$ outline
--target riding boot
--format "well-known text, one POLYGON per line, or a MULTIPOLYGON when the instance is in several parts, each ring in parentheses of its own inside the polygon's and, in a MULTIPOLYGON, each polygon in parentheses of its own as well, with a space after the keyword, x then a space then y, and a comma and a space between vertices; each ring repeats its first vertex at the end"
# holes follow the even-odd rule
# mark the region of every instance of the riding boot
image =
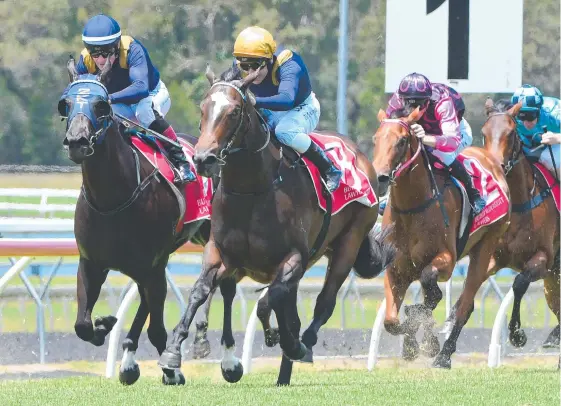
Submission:
MULTIPOLYGON (((169 143, 163 142, 164 147, 167 152, 171 162, 179 171, 179 178, 174 182, 177 184, 182 184, 192 182, 196 180, 196 176, 192 171, 189 163, 181 147, 178 147, 169 143)), ((167 138, 178 143, 178 139, 173 127, 160 117, 149 127, 152 129, 160 133, 167 138), (155 128, 151 128, 154 127, 164 127, 164 131, 159 131, 155 128)))
POLYGON ((484 208, 486 203, 473 183, 473 180, 461 162, 456 159, 450 166, 452 176, 453 176, 463 183, 467 193, 470 203, 475 215, 479 214, 484 208))
POLYGON ((312 141, 311 145, 303 155, 307 158, 311 160, 314 165, 318 168, 322 177, 325 181, 328 191, 331 192, 335 191, 339 186, 342 176, 342 171, 338 169, 319 146, 312 141))

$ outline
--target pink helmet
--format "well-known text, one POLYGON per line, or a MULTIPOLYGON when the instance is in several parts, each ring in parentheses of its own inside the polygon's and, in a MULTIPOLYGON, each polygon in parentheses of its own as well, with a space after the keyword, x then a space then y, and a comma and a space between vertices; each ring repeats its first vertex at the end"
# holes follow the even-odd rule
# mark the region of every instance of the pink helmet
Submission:
POLYGON ((429 99, 432 95, 432 85, 427 77, 418 73, 414 72, 406 76, 400 83, 398 91, 399 96, 404 99, 429 99))

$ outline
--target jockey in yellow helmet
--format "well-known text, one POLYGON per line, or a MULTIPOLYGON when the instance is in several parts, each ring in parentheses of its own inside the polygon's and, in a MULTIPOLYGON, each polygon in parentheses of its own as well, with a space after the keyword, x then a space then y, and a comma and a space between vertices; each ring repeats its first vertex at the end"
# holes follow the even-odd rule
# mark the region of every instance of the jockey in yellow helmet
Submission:
POLYGON ((277 51, 277 46, 271 34, 266 30, 256 26, 245 28, 239 35, 235 41, 233 54, 236 59, 235 63, 242 72, 246 74, 262 67, 260 74, 251 84, 250 89, 255 96, 255 107, 260 109, 269 126, 274 130, 277 138, 284 144, 289 146, 311 160, 319 170, 330 192, 336 190, 340 183, 342 173, 331 161, 324 152, 313 142, 308 134, 315 129, 319 121, 320 113, 320 105, 313 92, 309 74, 307 68, 299 54, 289 50, 277 51))

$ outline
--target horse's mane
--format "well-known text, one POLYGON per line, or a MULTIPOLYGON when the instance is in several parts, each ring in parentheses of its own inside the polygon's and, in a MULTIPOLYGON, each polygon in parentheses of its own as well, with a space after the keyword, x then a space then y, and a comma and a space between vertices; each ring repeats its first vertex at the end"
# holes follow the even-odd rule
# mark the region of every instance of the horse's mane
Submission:
POLYGON ((230 82, 234 80, 240 80, 242 79, 241 72, 237 65, 233 65, 225 71, 220 75, 220 81, 223 81, 230 82))
POLYGON ((411 113, 410 108, 402 107, 404 108, 397 109, 391 112, 389 119, 396 119, 406 117, 411 113))
POLYGON ((490 110, 490 112, 496 113, 507 112, 513 105, 510 101, 509 99, 499 99, 490 110))

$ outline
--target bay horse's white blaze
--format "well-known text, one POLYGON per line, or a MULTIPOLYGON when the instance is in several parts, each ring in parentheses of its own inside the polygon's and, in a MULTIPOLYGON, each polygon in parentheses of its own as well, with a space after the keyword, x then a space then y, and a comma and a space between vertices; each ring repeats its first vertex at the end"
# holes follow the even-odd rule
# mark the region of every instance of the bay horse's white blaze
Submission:
POLYGON ((212 111, 213 116, 211 121, 214 122, 221 114, 223 109, 227 107, 232 103, 223 92, 216 92, 211 95, 211 99, 214 103, 212 111))

